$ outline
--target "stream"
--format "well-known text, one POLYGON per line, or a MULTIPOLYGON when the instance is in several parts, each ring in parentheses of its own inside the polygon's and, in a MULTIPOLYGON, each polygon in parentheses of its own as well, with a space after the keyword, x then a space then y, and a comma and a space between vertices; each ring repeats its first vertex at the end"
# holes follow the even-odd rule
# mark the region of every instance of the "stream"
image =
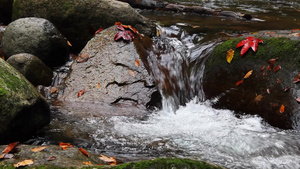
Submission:
MULTIPOLYGON (((214 16, 207 16, 184 14, 169 12, 144 10, 140 12, 145 16, 158 22, 160 35, 153 38, 157 48, 161 50, 160 61, 154 60, 150 61, 154 77, 162 81, 167 80, 173 90, 169 91, 165 90, 163 84, 157 84, 163 94, 163 108, 142 116, 115 116, 111 115, 95 116, 91 115, 81 118, 72 115, 61 110, 59 104, 50 99, 52 114, 52 122, 40 134, 25 142, 33 145, 46 144, 57 144, 61 142, 69 142, 79 147, 83 147, 97 153, 104 153, 109 156, 114 156, 125 161, 129 161, 162 157, 177 157, 190 158, 198 160, 204 160, 233 169, 244 168, 266 169, 283 168, 300 168, 300 132, 295 130, 282 130, 268 125, 261 117, 246 115, 237 117, 233 111, 214 109, 211 104, 218 100, 206 100, 202 90, 202 79, 205 61, 215 46, 224 40, 245 33, 263 30, 283 30, 300 28, 300 1, 268 0, 248 0, 244 1, 230 0, 205 0, 199 1, 187 0, 183 1, 171 0, 186 5, 198 5, 214 9, 230 10, 240 13, 249 13, 254 17, 254 21, 243 21, 214 16)), ((58 70, 63 76, 67 74, 68 68, 64 66, 58 70)), ((58 83, 56 79, 53 83, 58 83)))

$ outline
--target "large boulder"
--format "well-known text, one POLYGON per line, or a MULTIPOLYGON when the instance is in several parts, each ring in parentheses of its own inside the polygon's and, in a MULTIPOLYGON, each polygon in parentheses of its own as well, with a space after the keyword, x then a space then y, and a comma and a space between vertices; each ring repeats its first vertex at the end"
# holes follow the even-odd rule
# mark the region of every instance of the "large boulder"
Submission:
POLYGON ((121 22, 127 25, 131 25, 138 29, 142 33, 149 36, 155 32, 155 25, 132 8, 126 3, 113 0, 25 0, 15 0, 13 7, 13 20, 24 17, 34 16, 37 17, 45 18, 52 22, 72 44, 76 53, 80 52, 87 42, 92 38, 94 34, 100 27, 105 28, 112 26, 116 22, 121 22))
POLYGON ((0 0, 0 25, 5 24, 5 25, 9 23, 10 21, 11 23, 12 9, 13 0, 0 0))
POLYGON ((45 19, 41 18, 29 17, 31 18, 22 18, 14 21, 7 26, 3 36, 2 43, 2 49, 6 59, 15 54, 24 53, 28 53, 32 54, 36 56, 40 59, 48 66, 52 68, 61 65, 65 63, 69 56, 68 47, 67 41, 62 35, 55 27, 52 23, 45 19))
POLYGON ((29 81, 35 86, 39 85, 50 86, 52 82, 53 72, 50 68, 45 65, 39 58, 33 55, 26 53, 22 53, 14 55, 13 55, 6 61, 11 65, 17 70, 29 81))
POLYGON ((277 127, 284 129, 299 129, 300 105, 296 100, 300 95, 300 87, 299 83, 292 83, 298 74, 300 69, 300 39, 296 37, 292 38, 293 34, 289 31, 283 32, 278 31, 275 33, 261 32, 257 34, 266 34, 260 38, 264 41, 258 45, 257 53, 253 52, 250 47, 248 52, 242 57, 240 55, 241 48, 236 49, 235 46, 246 37, 231 39, 217 46, 207 61, 204 74, 203 87, 207 99, 218 98, 218 100, 214 105, 215 108, 224 108, 233 110, 239 114, 245 114, 258 115, 271 125, 277 127), (266 70, 269 65, 268 60, 279 58, 273 67, 280 65, 281 69, 276 72, 274 67, 272 70, 266 70), (235 50, 234 57, 230 65, 226 61, 226 54, 229 49, 235 49, 235 50), (236 86, 237 82, 242 80, 249 70, 253 70, 253 74, 240 85, 236 86), (285 108, 284 112, 280 111, 282 104, 285 108), (291 90, 287 90, 289 86, 291 90), (263 70, 263 64, 265 67, 263 70), (277 35, 277 37, 272 36, 277 35))
POLYGON ((28 81, 18 72, 11 66, 1 59, 0 60, 0 143, 24 139, 29 137, 33 134, 39 129, 48 124, 50 120, 50 111, 48 103, 46 101, 28 81))
MULTIPOLYGON (((141 112, 150 106, 155 104, 161 100, 155 98, 156 102, 152 102, 153 98, 157 96, 157 91, 151 77, 148 73, 138 53, 137 48, 133 42, 114 41, 114 37, 117 32, 115 25, 103 31, 90 40, 80 54, 79 60, 82 61, 80 57, 89 59, 85 62, 79 63, 77 62, 73 63, 70 69, 70 73, 65 82, 65 86, 64 93, 58 98, 61 100, 73 102, 72 108, 78 111, 85 111, 85 107, 90 113, 94 112, 99 113, 109 111, 116 113, 123 108, 125 112, 134 112, 128 108, 138 110, 135 112, 141 112), (113 107, 118 107, 121 109, 112 110, 114 108, 105 109, 103 108, 99 109, 94 107, 102 104, 107 105, 113 105, 113 107), (84 95, 77 94, 84 89, 84 95)), ((137 37, 134 39, 136 45, 146 43, 137 37)), ((145 37, 141 39, 148 39, 145 37)))

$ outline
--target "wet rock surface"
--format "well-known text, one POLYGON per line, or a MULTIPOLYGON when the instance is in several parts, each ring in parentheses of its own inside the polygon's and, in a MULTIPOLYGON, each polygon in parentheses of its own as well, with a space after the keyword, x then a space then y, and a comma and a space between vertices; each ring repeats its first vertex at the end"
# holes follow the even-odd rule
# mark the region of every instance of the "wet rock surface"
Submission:
POLYGON ((53 74, 52 70, 48 67, 37 57, 33 55, 25 53, 24 53, 13 55, 6 61, 11 65, 23 75, 29 81, 35 86, 39 85, 50 86, 52 82, 52 78, 53 74))
POLYGON ((35 16, 45 18, 52 22, 72 44, 75 53, 79 53, 86 44, 93 36, 94 34, 100 27, 105 28, 112 26, 116 22, 122 22, 123 24, 130 25, 138 29, 138 31, 148 36, 153 34, 155 30, 155 25, 132 8, 126 3, 110 0, 46 0, 29 0, 25 1, 19 0, 15 0, 13 8, 13 20, 24 17, 35 16))
POLYGON ((207 99, 218 98, 218 100, 214 105, 215 108, 228 109, 234 110, 238 115, 241 112, 248 114, 261 116, 270 125, 284 129, 300 129, 299 124, 299 113, 300 107, 296 100, 300 95, 300 88, 299 84, 293 82, 298 73, 300 60, 300 42, 299 38, 294 36, 295 34, 291 31, 266 31, 257 33, 260 35, 265 33, 261 38, 264 42, 258 45, 256 54, 250 49, 242 58, 240 55, 241 48, 236 49, 235 47, 244 37, 238 38, 234 38, 223 43, 216 48, 206 63, 206 67, 204 75, 204 91, 207 99), (268 61, 273 58, 278 58, 274 66, 281 65, 281 69, 274 73, 274 68, 267 71, 268 61), (234 49, 235 53, 231 64, 227 64, 226 55, 229 49, 234 49), (240 86, 236 86, 237 82, 243 79, 243 78, 249 70, 253 70, 252 75, 243 82, 240 86), (285 105, 285 111, 280 113, 280 106, 285 105), (261 71, 263 65, 266 67, 261 71), (285 91, 289 86, 290 90, 285 91))
POLYGON ((55 27, 52 23, 45 19, 41 18, 29 17, 31 18, 23 18, 16 20, 8 25, 4 33, 2 40, 2 47, 3 53, 7 59, 11 56, 15 54, 24 53, 28 53, 32 54, 36 56, 41 60, 48 66, 52 68, 64 64, 68 57, 68 46, 67 41, 62 35, 55 27))
POLYGON ((116 26, 113 26, 96 35, 86 46, 79 55, 78 62, 73 63, 71 67, 71 71, 65 82, 64 93, 57 98, 65 103, 69 102, 69 108, 84 112, 84 109, 87 108, 89 113, 96 112, 101 114, 102 111, 106 112, 106 110, 114 114, 114 113, 139 112, 145 111, 151 99, 151 95, 157 91, 151 77, 148 73, 133 42, 114 41, 114 37, 117 32, 116 26), (100 109, 96 107, 103 105, 105 108, 100 109), (82 61, 82 58, 87 58, 87 61, 82 61), (82 95, 78 92, 85 90, 82 95), (118 109, 115 111, 111 111, 114 109, 118 109))
POLYGON ((24 77, 11 66, 5 62, 0 58, 0 143, 6 143, 12 140, 21 140, 25 138, 27 139, 39 129, 46 125, 50 123, 50 111, 48 103, 24 77))

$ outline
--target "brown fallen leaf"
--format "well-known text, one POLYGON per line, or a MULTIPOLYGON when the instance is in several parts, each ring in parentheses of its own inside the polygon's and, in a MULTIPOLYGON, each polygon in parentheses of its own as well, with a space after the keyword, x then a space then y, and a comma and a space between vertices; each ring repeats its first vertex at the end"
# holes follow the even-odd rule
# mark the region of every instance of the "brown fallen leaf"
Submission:
POLYGON ((67 150, 65 149, 73 147, 70 143, 66 143, 60 142, 59 146, 64 150, 67 150))
POLYGON ((244 80, 240 80, 242 81, 238 81, 236 84, 236 86, 238 86, 242 84, 244 80))
POLYGON ((281 67, 282 66, 278 65, 276 67, 275 65, 274 71, 275 73, 281 69, 281 67))
POLYGON ((80 54, 76 60, 77 63, 81 63, 86 62, 89 58, 89 54, 85 53, 81 53, 83 54, 80 54))
POLYGON ((300 102, 300 98, 299 96, 296 100, 299 104, 300 102))
POLYGON ((96 86, 96 87, 98 90, 101 86, 99 82, 96 86))
POLYGON ((20 142, 13 142, 15 143, 11 143, 1 152, 5 153, 8 153, 12 151, 19 143, 20 142))
POLYGON ((14 167, 18 167, 23 166, 32 165, 34 163, 33 159, 27 159, 29 160, 25 160, 20 162, 16 164, 14 164, 14 167))
POLYGON ((244 76, 244 80, 245 79, 249 78, 252 74, 253 70, 251 70, 244 76))
POLYGON ((104 30, 101 26, 94 34, 94 36, 98 34, 99 33, 104 30))
POLYGON ((48 156, 50 157, 46 157, 44 158, 48 161, 52 161, 56 159, 56 157, 54 156, 48 156))
POLYGON ((37 147, 30 150, 33 152, 39 152, 45 149, 46 148, 48 147, 46 146, 40 146, 42 147, 37 147))
POLYGON ((270 89, 268 87, 267 92, 269 95, 270 93, 270 89))
POLYGON ((53 93, 54 93, 58 91, 58 89, 56 87, 55 89, 50 92, 53 93))
POLYGON ((83 95, 85 91, 85 89, 81 90, 80 90, 77 95, 79 97, 83 95))
POLYGON ((290 90, 290 87, 286 86, 288 87, 285 87, 284 92, 288 92, 286 91, 290 90))
POLYGON ((274 65, 279 58, 274 58, 276 59, 272 58, 274 59, 270 59, 268 62, 271 69, 273 69, 274 65))
POLYGON ((135 62, 135 66, 139 67, 140 65, 139 59, 138 61, 136 58, 135 62))
POLYGON ((263 71, 265 69, 265 65, 263 65, 260 67, 260 71, 263 71))
POLYGON ((113 157, 108 157, 104 155, 100 154, 99 160, 100 159, 110 164, 111 165, 116 165, 117 163, 115 158, 113 157))
POLYGON ((79 151, 84 155, 88 157, 89 157, 89 155, 85 149, 81 148, 79 148, 79 151))
POLYGON ((84 165, 91 165, 93 164, 89 161, 87 162, 83 162, 84 165))
POLYGON ((276 81, 279 85, 281 83, 280 79, 277 78, 276 80, 278 81, 276 81))
POLYGON ((254 100, 256 103, 260 102, 263 97, 261 94, 259 95, 257 95, 254 100))
POLYGON ((285 106, 283 105, 281 105, 279 112, 282 113, 284 113, 285 109, 285 106))
POLYGON ((72 45, 68 40, 67 43, 71 48, 72 46, 72 45))
POLYGON ((298 83, 300 80, 300 73, 298 73, 298 74, 295 78, 293 82, 294 83, 298 83))
POLYGON ((130 70, 128 70, 128 73, 133 77, 135 77, 135 75, 134 71, 130 70))
POLYGON ((226 59, 228 63, 231 63, 232 60, 234 55, 234 50, 233 49, 229 49, 227 52, 226 59))
POLYGON ((7 153, 3 153, 1 154, 0 155, 0 159, 4 158, 7 153))

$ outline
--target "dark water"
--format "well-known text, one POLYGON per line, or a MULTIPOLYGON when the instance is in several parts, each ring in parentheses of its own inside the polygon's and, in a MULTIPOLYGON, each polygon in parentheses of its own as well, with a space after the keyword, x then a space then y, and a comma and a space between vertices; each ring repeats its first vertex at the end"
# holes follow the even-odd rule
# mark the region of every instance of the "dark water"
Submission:
MULTIPOLYGON (((142 14, 156 21, 159 25, 158 37, 153 38, 159 51, 158 59, 149 60, 153 69, 153 76, 163 83, 158 84, 164 96, 163 103, 163 109, 155 111, 145 117, 127 116, 111 116, 102 115, 96 116, 87 114, 83 117, 76 116, 76 112, 69 112, 61 107, 59 103, 51 100, 53 118, 51 124, 41 133, 40 137, 26 141, 32 144, 57 144, 62 140, 98 153, 103 153, 126 159, 125 161, 158 157, 182 157, 206 160, 231 168, 260 168, 264 169, 283 168, 300 168, 300 132, 292 130, 286 131, 269 126, 258 116, 244 116, 237 118, 231 110, 216 110, 210 105, 217 100, 205 100, 202 90, 202 78, 205 60, 216 45, 226 38, 249 32, 256 32, 262 30, 295 29, 300 27, 300 1, 239 1, 233 0, 211 1, 177 1, 178 3, 198 5, 215 9, 230 10, 241 13, 248 13, 256 18, 252 21, 243 21, 227 18, 212 16, 205 16, 157 11, 142 11, 142 14)), ((69 69, 62 67, 60 71, 64 77, 69 69)), ((58 78, 53 83, 57 83, 58 78)))

